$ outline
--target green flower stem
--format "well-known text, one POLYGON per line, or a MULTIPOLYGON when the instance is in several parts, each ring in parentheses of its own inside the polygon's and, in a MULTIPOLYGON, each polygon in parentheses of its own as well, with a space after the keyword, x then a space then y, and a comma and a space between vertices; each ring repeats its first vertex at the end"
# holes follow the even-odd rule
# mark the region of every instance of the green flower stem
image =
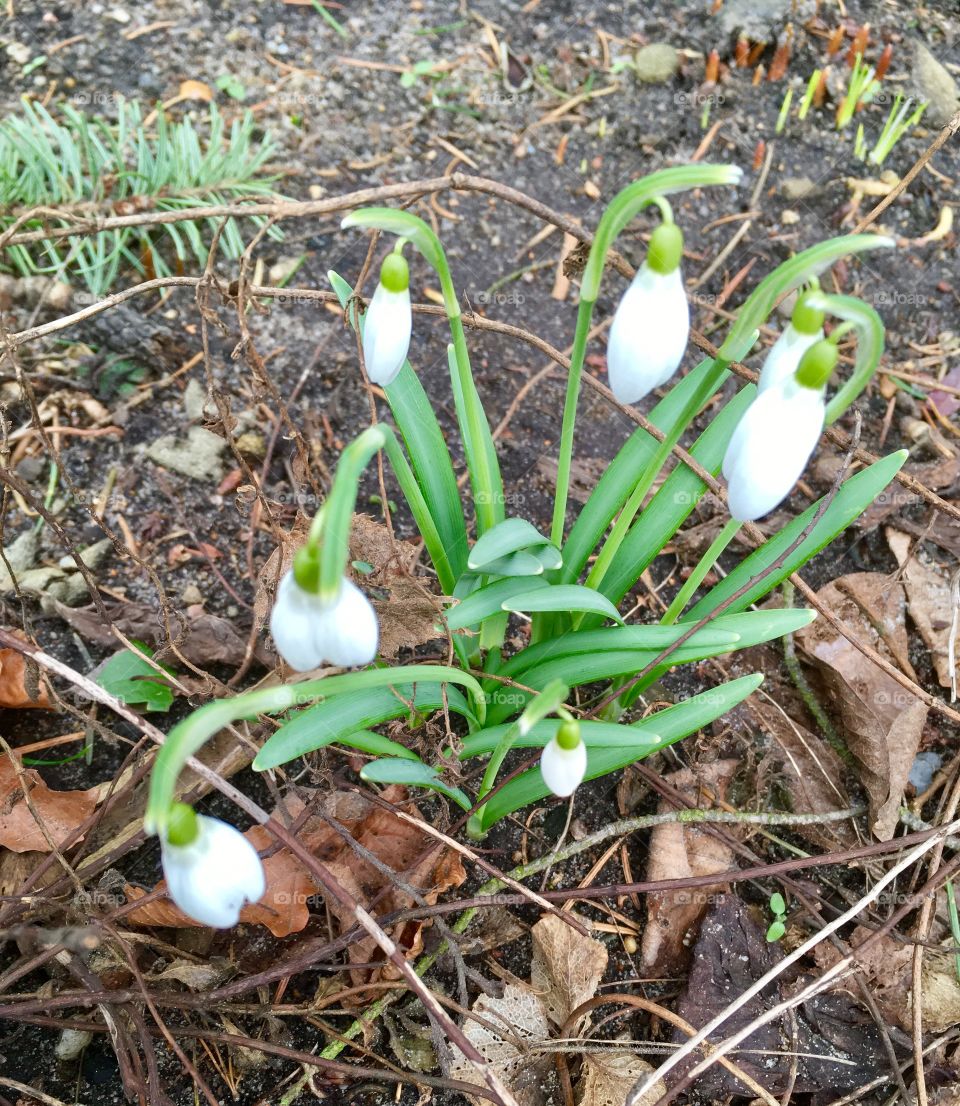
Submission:
POLYGON ((453 340, 448 352, 455 404, 474 496, 478 533, 482 533, 504 518, 504 498, 501 477, 491 431, 473 379, 458 299, 448 263, 439 238, 423 220, 409 212, 390 208, 372 207, 353 212, 342 221, 342 226, 372 228, 403 237, 416 248, 433 268, 438 276, 453 340))
MULTIPOLYGON (((532 727, 552 713, 560 711, 569 693, 569 687, 560 680, 553 680, 534 698, 528 703, 520 716, 504 733, 488 760, 477 795, 477 809, 467 822, 467 834, 478 841, 486 832, 483 826, 484 800, 493 788, 502 763, 518 738, 528 733, 532 727)), ((569 712, 563 711, 569 718, 569 712)))
MULTIPOLYGON (((668 433, 658 447, 618 517, 587 577, 586 586, 598 589, 642 506, 662 467, 701 406, 705 397, 710 395, 718 379, 726 369, 729 362, 717 358, 704 378, 701 387, 694 393, 668 433)), ((580 615, 575 621, 576 626, 583 620, 580 615)))
POLYGON ((730 519, 704 554, 679 591, 661 620, 661 624, 670 625, 675 623, 690 599, 718 558, 739 531, 741 523, 734 519, 730 519))
MULTIPOLYGON (((229 699, 213 701, 199 708, 172 729, 158 752, 152 771, 144 825, 147 833, 159 833, 165 828, 168 815, 175 798, 177 778, 185 765, 216 732, 237 721, 253 719, 262 714, 273 714, 348 691, 389 686, 398 682, 398 670, 391 668, 375 668, 336 676, 329 676, 247 692, 229 699)), ((436 665, 415 665, 402 668, 402 682, 431 681, 459 684, 467 689, 479 721, 486 717, 486 700, 479 682, 471 675, 453 667, 436 665)))
POLYGON ((827 405, 825 422, 828 426, 840 418, 866 387, 878 368, 884 350, 884 328, 882 320, 876 310, 861 300, 850 296, 827 294, 819 291, 810 294, 808 301, 811 306, 829 313, 844 321, 834 333, 855 329, 857 336, 857 350, 853 373, 848 381, 843 384, 827 405))
POLYGON ((378 424, 368 428, 344 449, 337 467, 330 493, 322 509, 322 522, 314 521, 309 535, 312 540, 315 528, 323 530, 319 549, 320 575, 319 594, 322 600, 332 601, 339 592, 349 556, 349 535, 358 492, 359 481, 364 468, 378 451, 386 446, 388 431, 378 424))
POLYGON ((559 548, 563 543, 573 450, 573 442, 576 414, 582 379, 582 371, 593 310, 596 302, 587 300, 581 295, 579 303, 575 335, 571 354, 561 432, 555 498, 551 531, 551 542, 559 548))
POLYGON ((562 543, 568 498, 576 414, 581 386, 587 339, 607 254, 617 236, 645 206, 656 202, 665 218, 673 218, 666 195, 693 188, 738 183, 742 172, 734 166, 712 165, 685 165, 658 171, 630 184, 615 196, 602 215, 591 247, 581 284, 579 308, 570 364, 561 432, 555 500, 550 540, 559 547, 562 543))

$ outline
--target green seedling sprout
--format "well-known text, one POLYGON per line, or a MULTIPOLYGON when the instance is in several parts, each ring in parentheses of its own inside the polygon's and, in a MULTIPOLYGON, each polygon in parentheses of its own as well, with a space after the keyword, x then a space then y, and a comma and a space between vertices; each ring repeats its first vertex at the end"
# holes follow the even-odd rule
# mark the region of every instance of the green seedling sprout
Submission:
POLYGON ((919 122, 927 106, 927 102, 920 103, 910 114, 912 99, 903 100, 902 94, 897 94, 882 131, 868 157, 869 163, 881 165, 903 135, 919 122))
POLYGON ((798 117, 801 121, 805 119, 812 104, 813 100, 821 75, 821 69, 815 69, 809 78, 806 89, 798 110, 798 117))
POLYGON ((774 132, 778 135, 781 134, 784 129, 788 117, 793 96, 793 88, 788 88, 782 102, 774 132))
POLYGON ((766 940, 772 943, 780 940, 784 935, 786 931, 787 910, 785 900, 778 891, 770 896, 769 908, 774 919, 768 928, 766 935, 766 940))
POLYGON ((864 62, 858 53, 851 73, 847 93, 837 112, 836 126, 838 130, 847 126, 860 106, 870 102, 880 87, 880 82, 875 79, 875 69, 864 62))

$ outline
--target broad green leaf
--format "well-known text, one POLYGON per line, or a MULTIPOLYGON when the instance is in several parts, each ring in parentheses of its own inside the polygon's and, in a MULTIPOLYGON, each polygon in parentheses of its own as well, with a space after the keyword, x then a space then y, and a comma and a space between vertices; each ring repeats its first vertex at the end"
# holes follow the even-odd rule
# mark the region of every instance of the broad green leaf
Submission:
MULTIPOLYGON (((688 628, 657 625, 632 625, 627 627, 603 628, 587 631, 570 631, 527 647, 507 660, 497 671, 502 676, 515 677, 537 664, 559 657, 588 654, 612 650, 635 650, 651 659, 669 645, 677 641, 688 628)), ((699 631, 682 647, 688 650, 701 648, 728 651, 736 647, 739 640, 738 633, 729 630, 717 620, 717 624, 712 624, 699 631)))
MULTIPOLYGON (((412 709, 418 714, 424 715, 444 707, 444 698, 450 710, 470 719, 472 715, 463 696, 454 687, 444 687, 439 683, 419 682, 415 685, 398 683, 392 688, 385 687, 366 689, 333 696, 296 714, 279 728, 266 742, 253 762, 253 768, 260 771, 276 767, 305 754, 335 742, 342 743, 352 734, 391 719, 408 715, 412 709)), ((403 679, 403 668, 395 670, 397 680, 403 679)))
POLYGON ((109 659, 101 670, 97 682, 108 692, 128 705, 143 705, 148 712, 167 712, 173 703, 174 695, 172 687, 145 658, 154 655, 146 646, 138 645, 139 653, 125 649, 109 659))
POLYGON ((531 589, 548 587, 547 581, 540 577, 508 577, 474 590, 446 612, 446 621, 449 629, 456 630, 475 626, 491 615, 501 613, 505 608, 501 605, 512 596, 520 593, 529 594, 531 589))
POLYGON ((545 570, 542 562, 531 551, 521 550, 488 562, 483 567, 483 574, 489 576, 520 576, 525 577, 542 576, 545 570))
MULTIPOLYGON (((690 469, 680 462, 673 470, 633 524, 599 585, 599 589, 614 603, 619 603, 674 535, 707 490, 705 483, 690 469)), ((748 385, 739 391, 714 418, 690 450, 692 456, 708 471, 715 475, 719 471, 730 437, 755 395, 754 385, 748 385)))
MULTIPOLYGON (((877 497, 895 476, 907 458, 907 452, 901 450, 881 459, 845 481, 823 515, 806 538, 777 568, 738 598, 728 609, 733 612, 740 611, 759 600, 816 555, 859 516, 877 497)), ((684 623, 697 622, 777 561, 811 523, 821 504, 821 499, 747 557, 685 615, 684 623)))
POLYGON ((501 609, 512 612, 547 612, 568 611, 589 612, 623 624, 623 620, 616 608, 606 597, 591 588, 572 584, 537 588, 513 595, 503 601, 501 609))
POLYGON ((392 740, 372 730, 358 730, 343 740, 341 744, 365 753, 381 757, 396 757, 415 760, 419 759, 415 753, 398 742, 392 740))
MULTIPOLYGON (((642 428, 634 431, 605 470, 588 500, 583 506, 563 546, 563 566, 556 578, 556 582, 569 583, 575 581, 613 519, 625 504, 637 482, 639 475, 654 457, 659 443, 642 428)), ((655 406, 648 417, 650 422, 668 435, 689 401, 701 389, 704 379, 709 378, 714 362, 707 357, 673 386, 665 398, 655 406)), ((731 374, 724 372, 701 401, 706 402, 731 374)))
POLYGON ((423 787, 439 793, 449 798, 465 810, 470 810, 473 804, 469 797, 459 788, 444 783, 439 777, 438 770, 417 759, 403 759, 388 758, 373 761, 365 765, 360 772, 361 778, 367 782, 423 787))
POLYGON ((530 523, 522 518, 512 517, 502 521, 481 536, 470 551, 467 564, 470 570, 488 572, 486 566, 490 563, 522 550, 549 544, 547 539, 530 523))
MULTIPOLYGON (((647 735, 649 741, 638 744, 602 745, 587 738, 588 724, 581 722, 582 736, 587 747, 588 761, 585 779, 594 779, 624 767, 701 729, 721 716, 752 693, 762 682, 763 676, 755 674, 734 680, 684 701, 646 718, 635 727, 614 727, 619 730, 636 729, 647 735)), ((538 766, 511 780, 489 798, 483 809, 483 828, 488 829, 500 819, 550 794, 538 766)), ((536 727, 534 733, 516 743, 520 747, 536 734, 536 727)))

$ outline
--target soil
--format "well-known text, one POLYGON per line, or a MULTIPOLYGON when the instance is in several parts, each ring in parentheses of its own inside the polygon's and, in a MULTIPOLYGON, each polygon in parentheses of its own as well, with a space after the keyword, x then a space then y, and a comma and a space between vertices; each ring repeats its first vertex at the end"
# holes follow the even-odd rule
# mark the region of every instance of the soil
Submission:
MULTIPOLYGON (((877 179, 881 170, 855 157, 853 131, 833 127, 830 105, 775 132, 785 90, 799 103, 811 70, 824 64, 831 28, 870 25, 871 52, 894 46, 887 87, 909 90, 916 76, 911 43, 921 40, 952 76, 960 75, 960 16, 951 4, 789 2, 751 4, 750 38, 767 42, 758 59, 769 73, 778 40, 792 43, 786 77, 754 82, 755 69, 735 67, 737 3, 619 3, 527 2, 329 4, 343 37, 307 2, 30 3, 12 0, 0 31, 0 105, 12 114, 25 94, 112 117, 119 97, 169 102, 187 80, 206 84, 229 121, 247 107, 277 146, 271 160, 281 194, 304 200, 457 170, 492 176, 593 229, 603 206, 625 183, 657 168, 690 160, 712 134, 704 159, 742 165, 746 181, 736 194, 718 188, 677 197, 673 206, 686 238, 688 282, 704 270, 741 224, 766 150, 773 156, 747 232, 695 294, 692 324, 715 342, 758 279, 799 249, 850 229, 879 199, 867 194, 855 208, 850 180, 877 179), (615 64, 649 43, 668 43, 679 51, 676 75, 651 84, 615 64), (715 48, 723 65, 719 84, 704 87, 705 57, 715 48), (234 98, 217 85, 225 74, 238 82, 234 98), (505 79, 491 43, 507 49, 505 79)), ((244 455, 283 529, 317 500, 277 404, 280 397, 311 449, 312 474, 321 485, 343 446, 370 421, 353 338, 337 311, 292 293, 280 304, 256 306, 247 319, 253 346, 266 365, 268 388, 243 357, 235 307, 215 302, 209 380, 194 357, 201 350, 200 319, 192 289, 172 289, 25 346, 18 356, 36 394, 63 426, 91 427, 84 399, 97 398, 116 433, 60 437, 58 481, 52 501, 69 547, 116 536, 120 548, 96 574, 105 598, 142 603, 149 613, 139 635, 166 644, 156 611, 193 621, 198 609, 232 622, 246 643, 261 571, 276 542, 266 521, 252 532, 247 473, 228 449, 214 478, 194 480, 154 464, 145 453, 163 435, 203 424, 223 437, 226 411, 234 432, 277 436, 266 472, 259 451, 244 455), (144 357, 147 379, 121 395, 79 371, 109 349, 121 353, 145 315, 169 328, 172 344, 144 357), (219 408, 188 412, 190 382, 219 396, 219 408), (133 539, 143 564, 121 552, 133 539)), ((958 148, 949 142, 875 224, 899 244, 834 271, 838 289, 876 305, 886 323, 885 369, 939 378, 958 364, 958 287, 955 234, 933 234, 955 202, 958 148)), ((576 285, 562 301, 552 295, 561 259, 561 233, 534 241, 543 224, 528 212, 480 193, 448 193, 412 208, 436 222, 464 302, 491 319, 523 327, 566 350, 574 331, 576 285)), ((519 406, 498 442, 511 511, 548 530, 564 381, 559 371, 541 380, 519 406)), ((79 1061, 55 1062, 56 1027, 6 1023, 0 1037, 2 1074, 63 1101, 125 1101, 109 1037, 98 1033, 79 1061)), ((877 453, 910 447, 907 471, 941 476, 936 492, 949 500, 956 492, 941 445, 955 453, 953 417, 918 438, 925 392, 907 383, 894 397, 875 384, 860 402, 863 447, 877 453)), ((303 257, 291 285, 324 289, 330 268, 354 283, 366 254, 367 238, 325 217, 285 221, 283 242, 263 240, 255 254, 265 273, 303 257)), ((498 425, 521 386, 547 363, 531 346, 487 331, 467 333, 476 379, 491 425, 498 425)), ((932 512, 915 501, 877 524, 853 528, 803 570, 814 588, 852 571, 896 572, 881 525, 899 518, 922 535, 932 512)), ((25 626, 44 650, 87 674, 115 650, 79 635, 58 607, 10 595, 3 625, 25 626)), ((743 760, 742 795, 764 791, 753 770, 764 754, 754 729, 736 719, 651 762, 659 772, 730 756, 743 760)), ((417 316, 410 358, 433 401, 461 471, 441 318, 417 316)), ((137 736, 133 727, 100 717, 113 734, 96 738, 91 756, 41 768, 50 787, 86 789, 115 777, 137 736)), ((600 471, 634 426, 588 388, 577 424, 577 460, 586 472, 600 471)), ((157 931, 202 953, 237 956, 243 972, 258 971, 294 942, 325 932, 323 918, 304 933, 276 942, 260 930, 203 941, 190 931, 157 931)), ((223 1101, 278 1103, 299 1067, 274 1057, 245 1072, 234 1097, 199 1046, 192 1056, 223 1101)), ((166 728, 237 673, 240 658, 177 669, 192 693, 157 723, 166 728)), ((578 793, 574 834, 588 833, 618 818, 617 777, 590 783, 578 793)), ((831 486, 837 451, 824 447, 791 501, 765 525, 771 532, 831 486)), ((15 745, 63 732, 63 719, 50 712, 6 711, 2 733, 15 745)), ((417 1102, 417 1091, 367 1083, 333 1088, 318 1082, 318 1092, 335 1102, 417 1102)), ((658 558, 651 577, 668 602, 697 554, 680 545, 658 558)), ((933 140, 938 128, 924 121, 898 143, 882 168, 904 174, 933 140)), ((173 1053, 159 1049, 160 1083, 176 1106, 196 1101, 193 1085, 173 1053)), ((159 876, 158 850, 145 845, 122 859, 123 879, 149 889, 159 876)), ((32 421, 8 358, 3 370, 5 426, 11 434, 32 421)), ((284 1045, 310 1051, 326 1040, 316 1025, 291 1017, 269 1028, 284 1045)), ((688 695, 716 683, 715 669, 700 666, 671 674, 660 686, 664 696, 688 695)), ((50 473, 37 436, 16 471, 42 502, 50 473)), ((0 302, 4 329, 15 332, 57 314, 16 300, 0 302)), ((486 842, 504 868, 526 839, 521 823, 507 822, 486 842)), ((562 806, 534 818, 533 849, 547 852, 565 828, 562 806)), ((19 980, 13 990, 53 994, 76 983, 46 967, 19 980)), ((924 643, 911 631, 910 657, 921 685, 941 693, 924 643)), ((635 979, 640 962, 611 937, 609 979, 635 979)), ((34 523, 7 495, 1 543, 6 547, 34 523)), ((349 763, 332 756, 310 762, 311 781, 352 778, 349 763)), ((552 886, 572 887, 589 874, 595 856, 587 853, 555 873, 552 886)), ((594 318, 609 318, 625 284, 608 269, 594 318)), ((411 262, 413 298, 429 302, 436 278, 419 258, 411 262)), ((652 223, 643 216, 617 246, 636 263, 652 223)), ((527 979, 530 947, 520 940, 501 958, 501 968, 527 979)), ((952 756, 957 734, 939 723, 925 732, 924 747, 952 756)), ((323 976, 301 972, 282 1001, 307 1002, 323 976)), ((56 565, 66 548, 46 525, 37 563, 56 565)), ((26 960, 33 948, 10 938, 0 951, 2 970, 26 960)), ((363 487, 359 509, 379 515, 379 486, 372 470, 363 487)), ((877 102, 861 113, 869 139, 878 133, 888 107, 877 102)), ((184 99, 168 110, 204 126, 205 104, 184 99)), ((781 687, 780 655, 772 649, 751 655, 781 687)), ((646 839, 633 837, 628 855, 636 879, 646 866, 646 839)), ((604 337, 591 343, 588 371, 605 380, 604 337)), ((262 779, 244 771, 233 782, 269 803, 262 779)), ((711 522, 718 504, 707 495, 687 526, 711 522)), ((606 884, 625 878, 615 857, 592 879, 606 884)), ((256 660, 240 673, 243 687, 267 671, 256 660)), ((216 270, 227 283, 237 276, 236 262, 220 261, 216 270)), ((413 522, 398 511, 397 536, 414 537, 413 522)), ((225 802, 210 798, 204 808, 237 819, 225 802)), ((744 552, 735 544, 722 561, 728 570, 744 552)), ((143 278, 131 269, 117 281, 116 290, 143 278)), ((382 1035, 366 1044, 394 1059, 382 1035)), ((636 597, 651 612, 659 609, 643 588, 636 597)), ((431 798, 423 808, 445 818, 443 804, 431 798)), ((675 980, 658 988, 669 999, 681 985, 675 980)), ((449 963, 435 985, 454 985, 449 963)), ((647 791, 640 809, 655 810, 656 797, 647 791)), ((463 1101, 437 1090, 434 1102, 463 1101)))

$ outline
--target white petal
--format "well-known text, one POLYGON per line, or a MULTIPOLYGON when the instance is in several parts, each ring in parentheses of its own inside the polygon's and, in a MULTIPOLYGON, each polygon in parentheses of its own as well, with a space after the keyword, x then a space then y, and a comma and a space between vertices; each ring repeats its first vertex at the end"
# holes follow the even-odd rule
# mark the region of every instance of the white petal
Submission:
POLYGON ((790 493, 816 446, 823 427, 825 411, 823 392, 798 386, 791 378, 781 384, 770 388, 757 398, 744 415, 731 441, 731 450, 736 447, 729 473, 728 503, 731 516, 740 521, 753 521, 769 513, 790 493))
POLYGON ((587 766, 587 754, 585 744, 581 741, 572 749, 563 749, 554 736, 544 748, 541 758, 540 767, 544 781, 554 795, 566 797, 572 794, 583 780, 587 766))
POLYGON ((335 604, 324 615, 326 622, 326 656, 334 664, 345 667, 367 664, 376 657, 379 637, 378 621, 373 607, 363 592, 349 580, 345 579, 335 604))
POLYGON ((228 928, 237 924, 243 903, 257 901, 265 894, 265 878, 263 868, 255 848, 237 829, 215 818, 197 815, 199 833, 197 839, 188 846, 178 846, 162 840, 162 863, 169 896, 182 911, 197 921, 215 928, 228 928))
POLYGON ((689 308, 679 267, 667 275, 658 274, 644 264, 625 293, 615 314, 608 343, 607 360, 610 386, 619 402, 636 403, 655 388, 667 382, 680 365, 689 338, 689 308))
POLYGON ((323 642, 317 633, 318 625, 324 614, 324 608, 316 597, 302 590, 297 584, 291 569, 282 578, 278 587, 276 600, 270 618, 270 627, 278 652, 291 668, 297 671, 306 671, 320 666, 324 659, 323 642))
POLYGON ((389 385, 400 371, 408 353, 412 328, 412 316, 409 289, 399 292, 391 292, 379 283, 365 315, 363 344, 364 358, 367 374, 371 382, 383 386, 389 385))
POLYGON ((822 328, 812 335, 795 330, 791 322, 785 329, 771 348, 763 365, 758 382, 758 389, 760 393, 794 375, 804 352, 812 345, 823 338, 822 328))

